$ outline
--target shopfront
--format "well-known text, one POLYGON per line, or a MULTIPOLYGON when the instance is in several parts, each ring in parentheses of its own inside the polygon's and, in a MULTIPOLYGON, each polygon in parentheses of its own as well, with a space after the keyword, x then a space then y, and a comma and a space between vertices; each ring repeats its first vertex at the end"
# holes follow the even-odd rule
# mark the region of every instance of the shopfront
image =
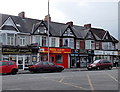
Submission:
MULTIPOLYGON (((71 49, 69 48, 54 48, 50 47, 49 50, 49 56, 50 54, 49 58, 50 62, 52 62, 58 65, 61 65, 65 67, 63 68, 68 68, 69 66, 69 54, 71 54, 71 49)), ((39 49, 40 55, 40 61, 47 61, 48 59, 48 48, 46 47, 40 47, 40 51, 39 49)))
POLYGON ((70 66, 71 68, 75 68, 86 67, 87 65, 88 59, 88 55, 86 50, 74 49, 72 49, 72 52, 70 56, 70 66))
POLYGON ((113 62, 118 56, 118 51, 104 51, 100 50, 102 51, 98 50, 95 50, 94 53, 94 60, 103 59, 107 59, 112 61, 113 62))
POLYGON ((37 58, 38 49, 36 48, 22 47, 8 47, 10 48, 6 47, 3 47, 2 50, 2 60, 9 61, 15 61, 18 66, 19 69, 23 69, 23 70, 27 68, 28 68, 29 65, 33 64, 33 62, 37 62, 37 60, 36 61, 33 61, 33 57, 36 57, 36 60, 37 58))

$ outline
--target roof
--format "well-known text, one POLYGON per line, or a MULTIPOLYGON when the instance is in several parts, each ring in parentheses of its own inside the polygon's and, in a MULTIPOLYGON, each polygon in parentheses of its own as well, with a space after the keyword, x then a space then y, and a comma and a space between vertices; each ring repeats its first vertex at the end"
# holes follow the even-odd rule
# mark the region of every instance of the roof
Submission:
MULTIPOLYGON (((53 22, 51 21, 49 26, 50 28, 50 32, 52 36, 54 36, 58 37, 62 36, 62 35, 67 28, 70 27, 71 29, 74 33, 76 37, 76 38, 80 39, 84 39, 89 31, 91 31, 96 39, 97 40, 102 40, 104 37, 106 33, 107 32, 103 29, 95 28, 86 28, 82 26, 74 25, 71 26, 67 24, 63 23, 53 22)), ((9 15, 5 14, 0 14, 0 26, 10 17, 13 21, 17 28, 21 33, 31 33, 36 30, 37 30, 37 28, 41 23, 42 21, 45 25, 47 29, 47 21, 40 20, 36 19, 26 18, 22 18, 18 16, 9 15)), ((111 37, 114 42, 118 42, 117 38, 116 40, 112 35, 111 37)))

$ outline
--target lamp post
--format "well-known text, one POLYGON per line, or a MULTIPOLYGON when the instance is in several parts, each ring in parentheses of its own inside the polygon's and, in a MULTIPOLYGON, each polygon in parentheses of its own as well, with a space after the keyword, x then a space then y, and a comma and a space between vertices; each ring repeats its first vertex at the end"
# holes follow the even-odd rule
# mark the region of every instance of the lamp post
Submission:
POLYGON ((48 62, 49 60, 49 28, 50 21, 49 17, 50 19, 49 8, 49 0, 48 1, 48 22, 47 20, 48 28, 48 62))

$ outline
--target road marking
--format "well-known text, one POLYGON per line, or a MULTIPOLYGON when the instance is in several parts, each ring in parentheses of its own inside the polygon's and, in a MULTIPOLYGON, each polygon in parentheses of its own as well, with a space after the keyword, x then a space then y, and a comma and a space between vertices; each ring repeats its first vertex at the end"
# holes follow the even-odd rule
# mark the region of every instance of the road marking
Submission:
POLYGON ((70 83, 65 83, 65 82, 62 82, 63 79, 64 79, 63 77, 60 81, 57 81, 53 79, 49 79, 48 77, 44 77, 44 79, 48 79, 48 80, 55 81, 55 82, 61 83, 61 84, 65 84, 66 85, 72 86, 83 90, 89 90, 89 89, 80 86, 77 86, 70 83), (61 82, 60 81, 61 81, 61 82))
POLYGON ((120 83, 116 78, 111 75, 107 73, 107 75, 113 79, 115 81, 119 83, 120 83))
POLYGON ((64 78, 63 76, 59 82, 62 82, 64 78))
POLYGON ((94 90, 91 80, 89 76, 90 75, 87 75, 88 81, 92 91, 94 90))

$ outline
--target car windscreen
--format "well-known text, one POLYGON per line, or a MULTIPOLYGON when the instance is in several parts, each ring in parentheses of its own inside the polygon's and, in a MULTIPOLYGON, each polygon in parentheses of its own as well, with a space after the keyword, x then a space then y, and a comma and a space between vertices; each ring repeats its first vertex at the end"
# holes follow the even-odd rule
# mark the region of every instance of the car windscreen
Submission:
POLYGON ((5 66, 6 64, 6 62, 0 62, 0 66, 5 66))
POLYGON ((95 64, 99 62, 101 60, 95 60, 93 63, 95 64))

